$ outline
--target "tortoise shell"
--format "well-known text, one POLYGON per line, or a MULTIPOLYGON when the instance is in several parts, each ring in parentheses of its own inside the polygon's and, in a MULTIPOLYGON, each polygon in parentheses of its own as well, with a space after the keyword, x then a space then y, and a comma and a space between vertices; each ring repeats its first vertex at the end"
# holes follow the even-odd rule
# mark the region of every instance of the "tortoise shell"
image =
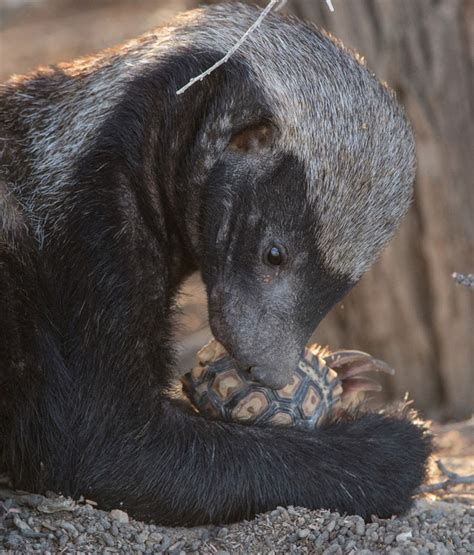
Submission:
POLYGON ((242 369, 217 341, 213 339, 198 353, 198 365, 183 377, 183 389, 196 410, 206 416, 229 421, 238 421, 255 424, 293 426, 311 430, 322 421, 340 400, 342 392, 342 387, 336 373, 326 365, 323 357, 324 353, 318 345, 306 347, 303 355, 293 373, 291 382, 283 388, 278 390, 271 389, 254 380, 248 370, 242 369))

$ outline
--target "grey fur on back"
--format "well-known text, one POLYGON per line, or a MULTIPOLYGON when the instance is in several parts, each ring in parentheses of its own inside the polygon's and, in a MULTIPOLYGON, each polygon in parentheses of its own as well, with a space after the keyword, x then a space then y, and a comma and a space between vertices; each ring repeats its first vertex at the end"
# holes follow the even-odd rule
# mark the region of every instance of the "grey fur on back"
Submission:
MULTIPOLYGON (((319 249, 328 268, 356 280, 369 265, 394 232, 410 201, 415 163, 413 139, 403 113, 391 93, 353 56, 348 54, 327 35, 297 20, 270 14, 233 56, 249 70, 256 86, 266 98, 279 127, 278 148, 295 155, 305 164, 308 185, 307 196, 317 214, 319 249)), ((35 187, 26 208, 33 215, 34 227, 41 244, 43 238, 46 213, 61 219, 62 192, 70 187, 75 161, 91 148, 98 130, 120 101, 128 83, 151 67, 159 65, 170 53, 185 49, 226 52, 256 19, 257 9, 241 4, 224 4, 183 13, 172 24, 97 56, 41 70, 37 79, 15 77, 4 86, 11 107, 0 119, 7 150, 23 159, 27 167, 24 179, 4 173, 12 188, 35 187), (55 83, 54 90, 39 91, 41 75, 50 76, 55 83), (19 125, 23 128, 22 140, 17 143, 11 129, 19 125)), ((231 125, 232 99, 228 103, 229 113, 223 111, 214 125, 225 141, 231 125)), ((206 166, 211 166, 215 158, 210 148, 206 166)), ((186 83, 176 82, 176 90, 186 83)), ((194 95, 191 88, 184 95, 194 95)))

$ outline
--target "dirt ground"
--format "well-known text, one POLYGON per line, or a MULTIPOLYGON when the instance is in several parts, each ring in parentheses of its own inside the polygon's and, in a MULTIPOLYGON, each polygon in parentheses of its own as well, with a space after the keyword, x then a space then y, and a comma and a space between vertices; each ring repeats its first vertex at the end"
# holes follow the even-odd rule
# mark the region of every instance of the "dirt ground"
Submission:
MULTIPOLYGON (((304 509, 282 508, 258 517, 254 520, 225 527, 203 527, 196 529, 172 529, 135 522, 120 512, 105 513, 88 504, 59 499, 52 494, 49 498, 15 493, 10 490, 6 479, 0 487, 0 553, 74 553, 85 552, 182 554, 190 552, 219 554, 234 553, 296 553, 353 554, 388 553, 392 555, 423 553, 474 553, 474 485, 454 486, 448 490, 421 496, 408 516, 385 521, 374 519, 372 523, 364 524, 360 519, 323 511, 308 511, 304 509)), ((0 81, 15 73, 23 73, 39 64, 54 63, 92 52, 134 36, 167 20, 171 15, 189 6, 187 0, 82 0, 0 0, 0 81)), ((209 338, 202 285, 197 278, 192 278, 179 299, 184 313, 177 333, 179 359, 177 366, 186 370, 192 366, 195 353, 209 338)), ((463 474, 474 474, 474 420, 463 423, 434 427, 438 444, 437 457, 441 458, 448 469, 463 474)), ((439 480, 434 463, 431 481, 439 480)))

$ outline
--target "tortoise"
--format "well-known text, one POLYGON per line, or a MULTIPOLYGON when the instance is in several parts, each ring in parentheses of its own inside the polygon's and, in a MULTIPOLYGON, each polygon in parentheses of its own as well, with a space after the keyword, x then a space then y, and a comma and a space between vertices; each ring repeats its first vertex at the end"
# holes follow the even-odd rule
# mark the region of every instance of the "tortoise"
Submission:
POLYGON ((381 371, 393 374, 393 370, 384 363, 361 351, 341 351, 331 352, 315 343, 306 347, 293 373, 290 383, 278 390, 271 389, 254 380, 249 370, 240 366, 238 362, 229 355, 221 344, 213 339, 198 352, 198 365, 182 378, 184 392, 197 412, 212 418, 229 421, 237 421, 250 424, 292 426, 304 429, 312 429, 338 410, 344 400, 353 399, 361 392, 381 390, 381 386, 361 375, 371 370, 381 371))

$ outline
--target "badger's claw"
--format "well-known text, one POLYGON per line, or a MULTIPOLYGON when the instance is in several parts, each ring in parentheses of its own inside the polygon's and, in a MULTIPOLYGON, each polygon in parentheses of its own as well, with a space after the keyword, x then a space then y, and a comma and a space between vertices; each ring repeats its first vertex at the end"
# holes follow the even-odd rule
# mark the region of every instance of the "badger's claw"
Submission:
POLYGON ((376 382, 362 375, 373 371, 386 373, 392 375, 395 373, 394 369, 382 361, 374 358, 367 353, 361 351, 351 350, 335 351, 323 357, 327 366, 336 371, 339 379, 341 380, 343 389, 343 398, 355 393, 373 391, 382 391, 382 386, 376 382))

